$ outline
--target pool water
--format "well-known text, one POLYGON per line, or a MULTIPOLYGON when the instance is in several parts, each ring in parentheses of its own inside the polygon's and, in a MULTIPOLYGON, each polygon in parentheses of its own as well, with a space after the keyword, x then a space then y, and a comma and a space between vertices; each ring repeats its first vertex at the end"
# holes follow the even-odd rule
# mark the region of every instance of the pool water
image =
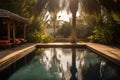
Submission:
POLYGON ((76 48, 40 48, 33 52, 36 53, 36 54, 32 60, 31 61, 31 62, 25 65, 15 72, 8 80, 120 80, 120 70, 119 66, 118 66, 96 54, 93 52, 87 49, 81 48, 82 49, 76 48))

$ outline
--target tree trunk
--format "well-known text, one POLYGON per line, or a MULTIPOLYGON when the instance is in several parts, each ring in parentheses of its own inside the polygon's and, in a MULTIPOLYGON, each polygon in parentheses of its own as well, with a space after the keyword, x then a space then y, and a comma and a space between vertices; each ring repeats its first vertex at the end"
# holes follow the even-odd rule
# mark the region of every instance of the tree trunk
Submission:
POLYGON ((76 35, 76 13, 78 9, 78 0, 70 0, 70 9, 72 13, 72 41, 70 42, 75 43, 76 43, 77 38, 76 35))
POLYGON ((72 65, 70 69, 71 75, 71 76, 70 80, 77 80, 76 75, 77 71, 76 64, 76 52, 75 48, 72 48, 72 65))
POLYGON ((55 31, 56 27, 55 22, 53 22, 54 32, 53 34, 55 39, 56 35, 55 37, 55 31))
POLYGON ((76 13, 73 13, 72 16, 72 41, 70 42, 75 43, 76 43, 77 38, 76 35, 76 13))

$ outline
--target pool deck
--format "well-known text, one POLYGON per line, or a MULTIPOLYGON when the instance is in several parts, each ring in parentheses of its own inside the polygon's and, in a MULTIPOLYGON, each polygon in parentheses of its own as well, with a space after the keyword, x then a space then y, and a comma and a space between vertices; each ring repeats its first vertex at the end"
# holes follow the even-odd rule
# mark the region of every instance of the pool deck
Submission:
POLYGON ((26 44, 18 46, 14 48, 9 49, 2 51, 0 51, 0 71, 4 69, 13 63, 25 56, 36 49, 37 46, 37 48, 44 47, 83 47, 83 46, 88 48, 101 55, 107 58, 117 64, 120 65, 120 48, 116 47, 109 46, 100 44, 92 43, 38 43, 32 44, 34 43, 28 43, 30 44, 26 44))
POLYGON ((112 61, 120 66, 120 47, 109 46, 100 44, 92 43, 86 43, 87 47, 97 53, 101 55, 102 56, 103 56, 108 59, 112 61))
POLYGON ((18 60, 25 56, 31 52, 36 49, 36 44, 23 44, 25 45, 20 45, 14 48, 11 48, 6 50, 0 51, 0 71, 4 69, 12 64, 18 60))

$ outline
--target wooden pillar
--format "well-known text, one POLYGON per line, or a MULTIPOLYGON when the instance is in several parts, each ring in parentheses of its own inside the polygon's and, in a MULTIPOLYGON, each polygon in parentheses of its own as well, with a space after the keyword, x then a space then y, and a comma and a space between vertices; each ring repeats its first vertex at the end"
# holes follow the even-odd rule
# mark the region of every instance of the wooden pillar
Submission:
POLYGON ((13 29, 12 27, 13 30, 12 32, 13 38, 13 42, 15 45, 15 22, 13 22, 13 27, 12 25, 13 29))
POLYGON ((26 23, 24 26, 24 33, 23 36, 25 40, 26 38, 26 23))
POLYGON ((7 37, 10 42, 11 37, 10 36, 10 28, 11 28, 10 24, 10 20, 7 20, 7 23, 8 35, 7 37))

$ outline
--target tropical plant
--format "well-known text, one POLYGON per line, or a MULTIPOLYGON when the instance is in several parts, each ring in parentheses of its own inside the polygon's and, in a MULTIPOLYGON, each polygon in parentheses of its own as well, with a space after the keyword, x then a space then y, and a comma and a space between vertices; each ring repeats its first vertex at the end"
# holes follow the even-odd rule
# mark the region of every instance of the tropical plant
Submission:
MULTIPOLYGON (((41 3, 44 3, 43 6, 44 4, 44 8, 42 5, 42 9, 44 9, 45 6, 45 8, 50 14, 51 15, 50 22, 52 25, 54 29, 54 39, 55 37, 55 31, 57 18, 57 14, 60 9, 60 4, 59 6, 60 0, 49 0, 41 1, 43 0, 38 0, 37 5, 41 5, 41 3)), ((41 10, 41 8, 39 8, 40 12, 41 10)), ((38 9, 37 11, 37 13, 39 13, 38 9)))
POLYGON ((68 38, 71 34, 71 24, 69 22, 65 22, 58 31, 57 34, 57 35, 61 35, 65 37, 66 38, 68 38))
POLYGON ((40 42, 45 43, 49 42, 53 40, 53 37, 44 33, 41 33, 37 31, 35 31, 29 34, 28 35, 28 40, 29 42, 33 42, 40 43, 40 42))
MULTIPOLYGON (((94 35, 98 35, 99 33, 98 29, 99 30, 102 31, 100 30, 104 29, 102 32, 107 36, 103 36, 107 38, 110 34, 113 39, 111 40, 110 41, 118 43, 119 41, 120 40, 118 35, 120 34, 119 31, 120 30, 118 26, 120 26, 120 8, 119 3, 120 5, 120 0, 29 0, 21 0, 23 1, 15 0, 11 0, 6 2, 5 0, 1 0, 0 3, 0 8, 10 10, 10 11, 20 15, 24 17, 27 17, 31 19, 29 20, 34 20, 32 26, 36 27, 35 28, 33 31, 38 30, 44 31, 39 28, 41 27, 45 27, 47 25, 46 22, 45 20, 45 22, 41 20, 41 22, 40 23, 31 18, 33 18, 34 15, 35 20, 37 17, 41 17, 41 13, 45 11, 45 14, 48 10, 51 15, 51 21, 54 28, 54 35, 55 33, 55 28, 56 24, 57 16, 56 17, 57 14, 60 9, 65 10, 70 10, 72 14, 73 18, 72 19, 72 30, 73 41, 71 42, 75 42, 76 40, 76 13, 78 9, 79 3, 80 1, 80 6, 86 20, 85 20, 90 26, 95 27, 93 33, 94 35), (94 17, 95 19, 95 24, 92 22, 91 21, 90 17, 94 17), (101 29, 98 28, 101 27, 101 29), (89 19, 88 17, 89 15, 89 19), (38 25, 39 27, 37 27, 38 25), (103 28, 104 27, 106 28, 103 28), (104 31, 106 32, 103 32, 104 31), (116 39, 118 40, 115 40, 116 39)), ((31 30, 32 31, 32 27, 31 30)))
POLYGON ((0 0, 0 7, 1 9, 5 9, 17 14, 24 17, 30 18, 34 13, 33 12, 35 0, 8 0, 7 2, 4 0, 0 0))
POLYGON ((93 34, 93 35, 89 37, 90 39, 96 42, 98 42, 108 44, 112 44, 119 43, 119 40, 118 35, 120 34, 118 30, 120 30, 118 26, 120 24, 118 24, 116 20, 115 22, 115 20, 109 11, 110 10, 105 9, 107 8, 102 7, 101 10, 101 18, 98 23, 98 25, 97 23, 94 29, 93 34))

